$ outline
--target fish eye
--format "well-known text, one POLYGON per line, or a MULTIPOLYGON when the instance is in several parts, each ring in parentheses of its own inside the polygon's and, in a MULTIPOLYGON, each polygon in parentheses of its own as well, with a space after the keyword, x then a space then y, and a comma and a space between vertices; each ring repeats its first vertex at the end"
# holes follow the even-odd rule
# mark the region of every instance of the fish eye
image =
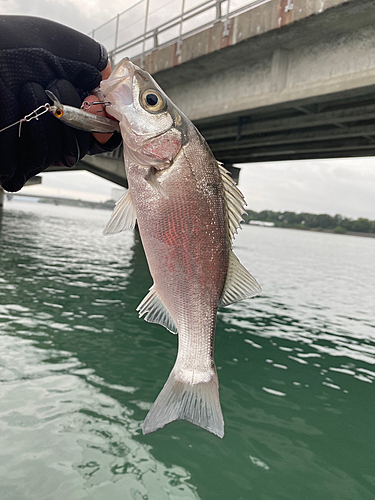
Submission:
POLYGON ((141 103, 145 110, 154 113, 159 111, 164 108, 165 103, 163 98, 161 94, 157 91, 153 89, 145 91, 142 95, 141 103))
POLYGON ((151 106, 155 106, 158 104, 159 100, 158 96, 155 94, 150 93, 150 94, 147 95, 145 99, 148 105, 151 106))

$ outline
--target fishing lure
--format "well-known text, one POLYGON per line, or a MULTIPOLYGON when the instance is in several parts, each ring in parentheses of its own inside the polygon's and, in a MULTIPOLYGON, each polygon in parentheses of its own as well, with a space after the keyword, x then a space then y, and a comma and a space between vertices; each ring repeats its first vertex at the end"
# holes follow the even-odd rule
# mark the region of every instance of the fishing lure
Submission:
POLYGON ((115 120, 88 113, 83 109, 87 109, 92 105, 99 104, 108 105, 111 103, 103 101, 91 102, 84 101, 80 109, 60 103, 57 97, 51 91, 47 90, 45 92, 52 101, 53 105, 46 103, 40 106, 27 115, 16 122, 9 125, 0 130, 0 133, 16 125, 19 125, 19 138, 21 135, 21 128, 23 123, 28 122, 34 119, 38 120, 40 116, 48 112, 67 125, 77 129, 89 132, 106 133, 120 132, 119 124, 115 120))
POLYGON ((85 131, 92 132, 107 133, 120 132, 120 130, 118 122, 114 120, 85 112, 84 110, 94 104, 104 104, 108 105, 109 103, 100 101, 92 103, 84 102, 80 109, 60 103, 57 97, 50 91, 46 90, 45 92, 52 101, 54 105, 49 105, 48 111, 54 116, 64 123, 74 128, 85 131))

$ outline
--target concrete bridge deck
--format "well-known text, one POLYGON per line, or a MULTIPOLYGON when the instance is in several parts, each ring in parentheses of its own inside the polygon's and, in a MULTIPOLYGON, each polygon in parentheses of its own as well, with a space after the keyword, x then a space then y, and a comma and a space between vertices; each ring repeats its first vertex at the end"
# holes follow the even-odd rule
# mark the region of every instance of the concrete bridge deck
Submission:
MULTIPOLYGON (((263 0, 252 4, 253 8, 232 18, 224 18, 202 31, 132 59, 152 74, 168 95, 195 124, 209 143, 217 159, 227 164, 302 159, 375 156, 375 2, 371 0, 263 0)), ((85 168, 119 184, 126 185, 120 153, 115 153, 112 157, 87 157, 76 168, 85 168)))
POLYGON ((295 0, 288 4, 294 8, 287 10, 288 0, 270 0, 230 20, 229 26, 219 23, 207 30, 183 41, 177 58, 177 44, 143 56, 143 65, 155 78, 168 95, 195 124, 208 142, 217 158, 224 162, 235 163, 293 159, 371 156, 375 154, 375 2, 371 0, 295 0))

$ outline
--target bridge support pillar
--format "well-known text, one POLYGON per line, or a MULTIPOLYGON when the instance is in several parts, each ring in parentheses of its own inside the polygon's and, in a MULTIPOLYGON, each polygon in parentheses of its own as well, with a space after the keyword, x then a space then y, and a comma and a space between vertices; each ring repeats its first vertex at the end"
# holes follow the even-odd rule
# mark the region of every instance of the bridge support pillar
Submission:
POLYGON ((233 180, 237 185, 239 181, 239 177, 241 169, 232 165, 231 163, 224 163, 224 165, 225 169, 229 171, 232 177, 233 180))
POLYGON ((4 191, 2 187, 0 187, 0 208, 3 207, 4 203, 4 191))

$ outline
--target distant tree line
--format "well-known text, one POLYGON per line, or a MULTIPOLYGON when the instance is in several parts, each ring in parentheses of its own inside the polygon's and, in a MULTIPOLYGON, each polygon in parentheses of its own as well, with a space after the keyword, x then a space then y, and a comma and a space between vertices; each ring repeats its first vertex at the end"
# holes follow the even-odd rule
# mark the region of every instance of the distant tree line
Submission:
POLYGON ((325 214, 297 213, 289 211, 283 212, 276 212, 269 210, 265 210, 258 212, 251 210, 247 210, 247 214, 243 216, 246 224, 251 220, 256 220, 268 222, 273 222, 278 227, 283 227, 310 230, 310 229, 319 231, 328 230, 341 234, 348 232, 375 233, 375 221, 364 218, 352 219, 338 215, 332 216, 325 214))

